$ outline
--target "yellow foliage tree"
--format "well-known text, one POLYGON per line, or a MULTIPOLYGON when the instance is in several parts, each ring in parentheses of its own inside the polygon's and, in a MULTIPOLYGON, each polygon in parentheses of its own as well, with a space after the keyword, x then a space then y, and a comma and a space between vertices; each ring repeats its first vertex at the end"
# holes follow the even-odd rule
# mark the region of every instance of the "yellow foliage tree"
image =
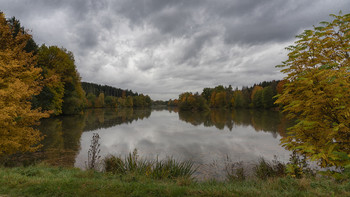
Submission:
POLYGON ((263 87, 255 85, 252 91, 251 96, 251 100, 253 100, 256 93, 257 92, 263 90, 263 87))
POLYGON ((323 22, 321 27, 316 27, 312 30, 307 30, 296 38, 300 39, 294 43, 296 45, 286 48, 291 51, 288 55, 289 59, 283 63, 280 67, 285 68, 281 71, 287 74, 283 91, 279 96, 276 103, 284 105, 284 112, 287 112, 289 118, 297 119, 297 124, 290 128, 290 132, 288 136, 282 138, 282 143, 287 149, 292 150, 305 155, 309 159, 318 161, 319 165, 323 167, 334 166, 343 168, 347 166, 350 167, 350 57, 350 14, 345 15, 331 15, 335 19, 331 22, 323 22))
POLYGON ((40 74, 41 69, 34 67, 36 60, 32 53, 28 53, 23 50, 27 42, 31 37, 29 34, 20 32, 14 37, 11 27, 8 24, 3 13, 0 13, 0 156, 11 154, 18 152, 33 151, 39 147, 38 143, 42 138, 39 131, 30 127, 36 124, 39 119, 43 117, 47 117, 49 113, 45 113, 31 109, 31 103, 30 101, 33 95, 39 94, 41 87, 39 86, 40 74))

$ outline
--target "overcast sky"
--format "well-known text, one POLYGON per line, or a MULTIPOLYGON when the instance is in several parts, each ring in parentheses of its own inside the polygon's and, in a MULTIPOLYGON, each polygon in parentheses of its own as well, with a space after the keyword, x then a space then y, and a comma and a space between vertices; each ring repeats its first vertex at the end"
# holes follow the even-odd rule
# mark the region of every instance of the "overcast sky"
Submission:
POLYGON ((338 14, 341 9, 345 13, 350 13, 350 0, 345 0, 0 0, 0 10, 4 12, 7 17, 15 16, 25 28, 30 29, 35 41, 40 44, 63 46, 74 53, 77 67, 83 81, 98 83, 131 90, 150 95, 152 99, 164 99, 177 98, 178 94, 186 91, 201 92, 204 87, 213 87, 217 85, 248 86, 266 80, 280 79, 284 77, 275 66, 285 60, 287 53, 284 48, 292 44, 295 40, 296 35, 322 21, 331 21, 329 14, 338 14))

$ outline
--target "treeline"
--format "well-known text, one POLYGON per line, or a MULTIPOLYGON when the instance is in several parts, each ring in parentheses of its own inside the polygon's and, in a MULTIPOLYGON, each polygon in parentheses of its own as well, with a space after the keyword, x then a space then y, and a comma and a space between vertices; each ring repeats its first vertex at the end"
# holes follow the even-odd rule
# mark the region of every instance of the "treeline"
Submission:
POLYGON ((86 94, 86 95, 91 94, 95 94, 93 95, 97 96, 101 93, 104 93, 105 96, 122 97, 134 96, 138 96, 138 93, 135 93, 131 90, 125 90, 106 85, 102 85, 93 83, 85 82, 81 82, 82 87, 86 94))
POLYGON ((116 107, 150 107, 152 103, 151 98, 147 95, 139 94, 134 92, 130 90, 125 90, 105 85, 93 84, 95 83, 82 82, 82 87, 86 93, 87 107, 90 108, 116 107))
POLYGON ((124 96, 120 97, 110 96, 104 96, 106 95, 102 92, 97 96, 94 95, 96 94, 88 93, 86 97, 87 103, 87 107, 90 108, 94 108, 115 107, 150 107, 152 103, 152 102, 151 98, 147 95, 140 94, 135 96, 130 96, 130 95, 126 97, 124 96))
POLYGON ((261 108, 268 109, 278 107, 275 103, 275 97, 277 94, 282 92, 284 81, 278 81, 274 80, 272 81, 265 81, 254 85, 250 87, 243 87, 240 89, 236 88, 234 91, 231 85, 227 87, 220 85, 214 88, 204 88, 201 94, 197 93, 194 94, 190 92, 187 92, 180 94, 178 99, 168 101, 168 106, 178 106, 182 110, 194 110, 201 111, 206 110, 210 108, 261 108))

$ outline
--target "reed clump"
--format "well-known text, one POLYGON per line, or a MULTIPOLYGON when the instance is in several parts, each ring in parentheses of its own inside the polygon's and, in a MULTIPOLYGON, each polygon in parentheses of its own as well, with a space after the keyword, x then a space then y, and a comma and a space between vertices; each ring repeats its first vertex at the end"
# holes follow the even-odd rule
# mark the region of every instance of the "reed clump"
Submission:
POLYGON ((148 177, 155 179, 173 179, 181 177, 184 178, 191 178, 194 173, 195 173, 196 169, 194 169, 192 161, 177 161, 173 158, 168 158, 163 160, 155 159, 157 160, 145 159, 139 158, 139 156, 136 149, 131 153, 129 153, 124 159, 120 156, 116 156, 112 155, 108 156, 103 160, 105 172, 116 174, 125 174, 129 173, 141 175, 145 175, 148 177))
POLYGON ((254 175, 258 178, 265 180, 268 178, 275 177, 283 177, 287 175, 286 172, 286 166, 284 163, 280 162, 276 159, 274 161, 270 162, 266 161, 264 158, 260 158, 258 162, 253 169, 254 173, 254 175))

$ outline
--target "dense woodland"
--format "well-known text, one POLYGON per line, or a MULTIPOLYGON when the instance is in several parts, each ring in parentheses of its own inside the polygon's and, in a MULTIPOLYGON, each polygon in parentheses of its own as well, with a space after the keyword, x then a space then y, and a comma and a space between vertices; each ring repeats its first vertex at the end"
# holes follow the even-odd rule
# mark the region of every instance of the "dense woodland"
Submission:
POLYGON ((267 109, 279 107, 279 106, 273 103, 276 101, 276 95, 282 92, 283 85, 286 81, 276 81, 274 80, 269 82, 265 81, 254 85, 250 87, 243 87, 240 89, 237 88, 233 90, 232 86, 225 87, 221 85, 214 88, 204 88, 201 94, 188 92, 180 94, 178 99, 173 100, 169 100, 168 105, 171 106, 178 106, 182 110, 200 110, 198 111, 207 110, 210 108, 226 108, 230 109, 237 108, 254 108, 267 109))
POLYGON ((139 94, 134 92, 130 90, 125 90, 105 85, 93 84, 95 83, 82 82, 82 87, 86 93, 87 105, 88 108, 116 107, 150 107, 152 103, 151 98, 147 95, 139 94))
POLYGON ((111 96, 107 96, 102 92, 95 96, 96 95, 91 93, 87 94, 86 99, 87 102, 86 105, 87 108, 94 108, 115 107, 149 107, 152 105, 152 101, 150 97, 147 95, 146 96, 142 94, 137 95, 133 96, 129 96, 125 97, 126 96, 119 97, 111 96))
POLYGON ((111 86, 106 85, 102 85, 93 83, 85 82, 81 82, 82 87, 86 94, 86 95, 91 94, 97 96, 101 93, 104 93, 105 96, 122 97, 134 96, 138 96, 138 93, 134 93, 132 90, 124 90, 120 88, 116 88, 111 86))

